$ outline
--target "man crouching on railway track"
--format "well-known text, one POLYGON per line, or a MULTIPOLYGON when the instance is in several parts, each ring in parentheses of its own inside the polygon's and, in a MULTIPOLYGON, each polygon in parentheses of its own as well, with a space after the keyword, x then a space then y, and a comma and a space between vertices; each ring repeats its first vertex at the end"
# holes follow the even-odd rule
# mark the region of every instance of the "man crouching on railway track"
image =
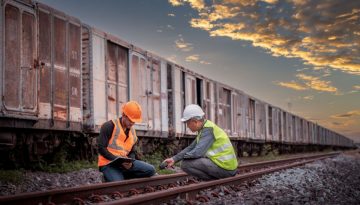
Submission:
POLYGON ((129 101, 122 106, 122 117, 104 123, 101 128, 98 143, 98 153, 99 151, 98 162, 99 169, 103 174, 106 182, 119 181, 134 178, 149 177, 155 175, 155 170, 154 166, 139 160, 135 160, 136 151, 135 150, 138 139, 134 129, 132 126, 137 122, 141 122, 142 121, 140 105, 134 101, 129 101), (129 159, 122 159, 124 158, 131 158, 129 159))
POLYGON ((204 118, 204 113, 200 106, 194 104, 190 104, 184 109, 182 121, 186 123, 187 127, 193 132, 197 132, 197 137, 189 146, 171 158, 165 159, 163 163, 167 163, 167 167, 171 166, 176 162, 182 160, 181 169, 187 173, 203 180, 210 180, 235 176, 238 164, 235 152, 230 140, 226 133, 214 123, 204 118))

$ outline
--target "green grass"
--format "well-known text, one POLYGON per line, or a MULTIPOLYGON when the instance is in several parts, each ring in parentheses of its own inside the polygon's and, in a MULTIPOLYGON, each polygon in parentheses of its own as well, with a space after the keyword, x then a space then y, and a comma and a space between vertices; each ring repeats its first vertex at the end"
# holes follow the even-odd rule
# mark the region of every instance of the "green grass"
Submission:
POLYGON ((24 172, 21 170, 0 170, 0 178, 2 182, 7 182, 12 183, 18 185, 24 180, 24 172))
POLYGON ((156 152, 151 154, 145 155, 144 155, 143 159, 140 159, 148 163, 153 165, 155 168, 157 173, 161 175, 171 174, 175 173, 175 171, 167 169, 162 169, 164 170, 159 169, 159 166, 164 159, 165 159, 160 152, 156 152))
POLYGON ((65 162, 54 164, 47 165, 41 166, 41 169, 39 170, 52 173, 65 173, 73 171, 77 171, 83 169, 92 168, 96 169, 98 168, 96 162, 82 161, 75 161, 71 162, 65 162))

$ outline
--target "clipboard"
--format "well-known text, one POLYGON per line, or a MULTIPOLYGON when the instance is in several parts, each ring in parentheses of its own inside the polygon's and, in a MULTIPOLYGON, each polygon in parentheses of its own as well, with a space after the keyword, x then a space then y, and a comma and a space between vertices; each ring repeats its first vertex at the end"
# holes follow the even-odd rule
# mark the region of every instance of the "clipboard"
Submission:
POLYGON ((124 157, 117 157, 117 158, 113 160, 108 164, 113 163, 121 165, 123 162, 131 162, 135 161, 135 159, 124 157))

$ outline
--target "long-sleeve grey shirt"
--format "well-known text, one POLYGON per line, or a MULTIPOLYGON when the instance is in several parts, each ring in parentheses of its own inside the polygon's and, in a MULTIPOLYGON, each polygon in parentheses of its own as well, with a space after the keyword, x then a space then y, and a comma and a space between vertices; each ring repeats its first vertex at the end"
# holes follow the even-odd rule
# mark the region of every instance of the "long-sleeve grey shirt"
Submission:
POLYGON ((196 143, 196 139, 187 147, 180 152, 174 156, 172 157, 175 162, 177 162, 183 159, 194 159, 198 158, 205 157, 207 151, 211 146, 214 143, 215 139, 213 132, 213 128, 204 128, 198 132, 201 132, 201 135, 198 143, 196 143))

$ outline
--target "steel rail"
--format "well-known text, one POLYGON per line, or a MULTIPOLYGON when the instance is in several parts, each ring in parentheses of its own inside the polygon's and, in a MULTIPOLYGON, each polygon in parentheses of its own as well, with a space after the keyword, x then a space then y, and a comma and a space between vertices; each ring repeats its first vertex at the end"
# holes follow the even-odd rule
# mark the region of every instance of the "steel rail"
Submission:
MULTIPOLYGON (((164 175, 147 178, 127 180, 119 182, 114 182, 91 185, 81 186, 77 187, 38 192, 26 193, 16 195, 0 197, 0 203, 10 204, 57 204, 72 203, 76 199, 81 204, 82 199, 88 198, 92 196, 98 198, 97 202, 102 202, 100 195, 110 195, 114 194, 118 195, 133 190, 136 195, 137 189, 144 189, 150 186, 158 186, 168 184, 175 183, 181 180, 184 180, 189 177, 186 173, 178 173, 176 174, 164 175)), ((299 160, 316 157, 328 156, 329 154, 316 154, 318 155, 313 155, 301 157, 296 157, 287 159, 267 161, 242 165, 238 166, 239 173, 243 173, 259 169, 264 169, 264 167, 274 166, 280 164, 290 162, 295 160, 299 160)), ((335 155, 339 153, 329 153, 331 155, 335 155)))
POLYGON ((138 189, 139 187, 154 186, 165 184, 174 183, 181 179, 185 179, 189 177, 186 173, 176 173, 178 174, 165 175, 161 175, 148 178, 134 179, 117 182, 101 183, 102 184, 89 185, 77 187, 61 189, 56 189, 48 191, 34 192, 30 193, 26 193, 10 196, 4 196, 0 197, 0 204, 6 204, 10 205, 21 204, 46 204, 50 203, 55 204, 59 204, 72 202, 74 198, 86 198, 92 195, 98 195, 116 193, 126 192, 132 189, 138 189))

